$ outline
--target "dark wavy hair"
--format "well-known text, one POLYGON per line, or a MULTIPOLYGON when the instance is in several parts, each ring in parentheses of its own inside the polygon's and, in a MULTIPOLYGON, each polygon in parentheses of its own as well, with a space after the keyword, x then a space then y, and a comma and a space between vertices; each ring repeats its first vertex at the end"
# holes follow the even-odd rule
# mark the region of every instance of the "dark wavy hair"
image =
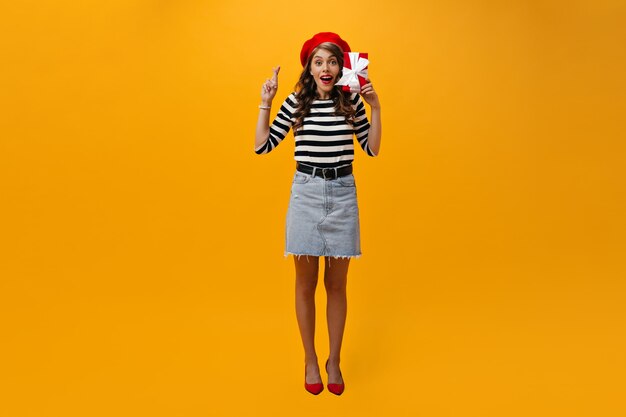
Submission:
MULTIPOLYGON (((311 53, 295 87, 296 97, 298 103, 294 115, 295 121, 293 127, 294 135, 297 135, 297 129, 303 125, 304 117, 309 114, 312 103, 315 99, 319 99, 317 88, 314 78, 310 73, 310 68, 312 60, 318 50, 323 49, 337 57, 339 67, 343 69, 344 60, 342 51, 335 43, 325 42, 316 47, 311 53)), ((333 101, 336 115, 345 116, 346 121, 353 126, 356 110, 352 107, 350 100, 350 92, 346 92, 342 91, 341 86, 336 86, 331 90, 330 97, 333 101)), ((342 76, 341 69, 338 76, 342 76)))

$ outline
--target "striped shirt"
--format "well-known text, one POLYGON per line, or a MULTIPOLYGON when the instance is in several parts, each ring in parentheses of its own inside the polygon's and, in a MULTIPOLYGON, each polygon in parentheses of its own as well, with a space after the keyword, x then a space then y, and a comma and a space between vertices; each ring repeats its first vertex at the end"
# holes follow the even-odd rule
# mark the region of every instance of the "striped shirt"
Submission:
MULTIPOLYGON (((346 122, 345 116, 335 115, 334 104, 332 100, 313 100, 309 114, 303 119, 303 125, 294 133, 295 143, 295 160, 305 164, 323 168, 332 167, 338 167, 351 164, 354 158, 354 145, 353 136, 355 136, 362 149, 370 156, 375 156, 368 144, 368 133, 370 125, 368 121, 363 102, 360 95, 352 92, 350 99, 352 106, 356 111, 353 127, 346 122)), ((270 127, 269 136, 265 143, 254 150, 258 154, 264 154, 273 150, 285 137, 295 122, 294 114, 297 106, 296 93, 292 92, 285 100, 281 106, 277 115, 270 127)))

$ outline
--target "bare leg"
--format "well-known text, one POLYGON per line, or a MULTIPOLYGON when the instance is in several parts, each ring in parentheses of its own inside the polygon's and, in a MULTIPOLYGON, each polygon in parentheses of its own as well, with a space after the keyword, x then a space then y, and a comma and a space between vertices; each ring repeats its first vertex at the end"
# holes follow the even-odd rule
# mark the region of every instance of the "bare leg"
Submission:
POLYGON ((329 378, 328 383, 342 383, 339 366, 340 360, 340 354, 347 312, 347 298, 346 293, 348 269, 350 258, 325 258, 324 282, 327 294, 327 319, 329 335, 330 349, 328 368, 329 378))
POLYGON ((296 276, 296 315, 305 353, 305 368, 306 382, 311 384, 321 382, 319 366, 314 344, 315 324, 315 292, 318 280, 319 262, 319 257, 313 256, 293 256, 295 262, 296 276))

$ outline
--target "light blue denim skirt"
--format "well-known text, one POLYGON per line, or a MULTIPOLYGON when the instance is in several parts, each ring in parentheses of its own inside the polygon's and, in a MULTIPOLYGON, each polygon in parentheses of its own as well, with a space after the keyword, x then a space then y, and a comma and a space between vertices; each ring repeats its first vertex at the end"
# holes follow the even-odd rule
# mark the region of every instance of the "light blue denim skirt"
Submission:
POLYGON ((353 174, 333 179, 326 179, 296 171, 293 180, 286 221, 286 243, 285 256, 291 255, 304 255, 348 258, 353 257, 357 258, 361 256, 360 240, 359 213, 355 180, 353 174))

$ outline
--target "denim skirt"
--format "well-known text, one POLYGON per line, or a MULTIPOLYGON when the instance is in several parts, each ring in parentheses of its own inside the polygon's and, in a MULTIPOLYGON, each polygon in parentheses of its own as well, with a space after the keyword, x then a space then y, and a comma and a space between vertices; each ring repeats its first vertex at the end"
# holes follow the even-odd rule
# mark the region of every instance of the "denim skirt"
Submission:
POLYGON ((286 247, 284 255, 304 255, 349 258, 353 257, 357 258, 361 255, 360 238, 359 213, 355 180, 353 174, 333 179, 326 179, 297 171, 294 175, 286 218, 286 247))

